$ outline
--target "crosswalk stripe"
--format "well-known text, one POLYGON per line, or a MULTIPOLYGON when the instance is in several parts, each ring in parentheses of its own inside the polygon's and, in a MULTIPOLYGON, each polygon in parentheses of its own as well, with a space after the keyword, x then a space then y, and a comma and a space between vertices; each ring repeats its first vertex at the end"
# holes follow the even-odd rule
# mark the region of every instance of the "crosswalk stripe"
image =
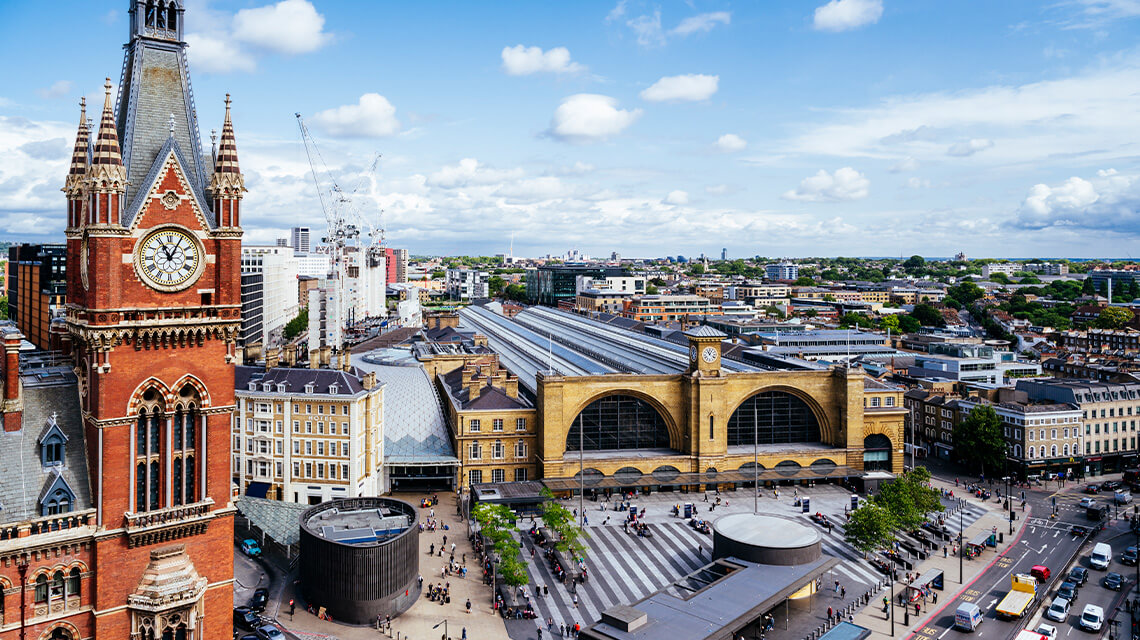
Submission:
POLYGON ((619 552, 615 552, 600 535, 594 539, 598 546, 592 547, 596 563, 605 564, 608 575, 621 577, 619 582, 615 583, 619 590, 632 600, 637 600, 642 592, 636 589, 639 581, 631 577, 632 569, 627 570, 627 566, 618 559, 619 552))
MULTIPOLYGON (((610 563, 615 566, 620 567, 628 582, 623 585, 631 594, 637 600, 653 590, 654 580, 649 574, 654 573, 641 563, 633 561, 615 539, 604 536, 599 538, 600 543, 607 545, 612 553, 609 557, 610 563)), ((612 536, 629 534, 619 534, 613 531, 612 536)))
POLYGON ((655 526, 650 528, 654 531, 653 537, 642 539, 647 551, 661 561, 660 566, 671 567, 674 574, 684 575, 691 570, 688 566, 679 560, 675 551, 666 544, 665 540, 674 538, 677 534, 675 529, 665 526, 655 526))

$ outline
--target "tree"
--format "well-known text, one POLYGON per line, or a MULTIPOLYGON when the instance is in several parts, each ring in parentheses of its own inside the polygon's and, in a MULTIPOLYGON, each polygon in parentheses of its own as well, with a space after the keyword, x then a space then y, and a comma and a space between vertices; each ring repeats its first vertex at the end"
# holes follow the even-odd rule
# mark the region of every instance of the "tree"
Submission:
POLYGON ((932 306, 928 304, 916 304, 910 315, 924 326, 943 326, 944 322, 940 313, 932 306))
POLYGON ((857 313, 851 312, 847 312, 839 319, 839 327, 844 329, 862 326, 863 327, 869 327, 871 324, 871 320, 857 313))
POLYGON ((301 309, 298 315, 289 321, 285 326, 283 330, 283 335, 286 340, 290 340, 298 335, 308 327, 308 307, 301 309))
POLYGON ((0 320, 8 320, 8 296, 0 296, 0 320))
POLYGON ((981 405, 974 408, 953 430, 953 447, 959 461, 983 474, 988 470, 995 473, 1005 460, 1007 444, 1002 434, 1000 419, 993 408, 987 405, 981 405))
POLYGON ((432 279, 440 279, 446 277, 446 272, 440 269, 436 269, 431 272, 430 277, 432 279))
POLYGON ((705 274, 705 268, 703 264, 694 264, 690 270, 690 274, 699 276, 705 274))
POLYGON ((498 569, 505 582, 513 587, 522 586, 529 582, 525 566, 520 557, 521 543, 514 537, 514 515, 506 505, 482 503, 473 508, 472 515, 480 525, 481 533, 491 542, 491 546, 500 559, 498 569))
POLYGON ((883 330, 889 330, 890 332, 895 334, 899 333, 900 327, 900 318, 896 315, 889 315, 884 317, 880 320, 879 327, 883 330))
POLYGON ((896 528, 902 531, 912 531, 920 527, 926 519, 926 514, 943 510, 940 498, 940 493, 929 485, 930 473, 925 467, 918 467, 904 473, 893 481, 880 486, 879 492, 874 496, 873 501, 888 511, 896 528))
POLYGON ((651 283, 646 285, 646 295, 656 295, 659 293, 659 289, 657 285, 651 283))
POLYGON ((1096 294, 1096 290, 1093 282, 1091 278, 1086 277, 1083 281, 1081 287, 1081 293, 1084 295, 1091 296, 1096 294))
POLYGON ((925 266, 925 261, 923 257, 919 255, 914 255, 904 261, 902 266, 907 272, 912 273, 921 272, 925 266))
POLYGON ((815 286, 815 282, 812 278, 805 276, 801 276, 794 281, 794 286, 803 287, 808 287, 815 286))
POLYGON ((549 489, 543 487, 541 494, 544 499, 542 506, 542 517, 544 524, 557 534, 554 544, 558 550, 570 552, 576 555, 584 555, 584 549, 580 542, 585 533, 576 523, 573 515, 553 494, 549 489))
POLYGON ((497 296, 502 292, 506 285, 504 279, 496 275, 490 277, 488 280, 488 287, 490 296, 497 296))
POLYGON ((517 284, 511 284, 506 287, 504 291, 504 295, 507 299, 521 302, 525 302, 527 298, 526 290, 525 286, 517 284))
POLYGON ((921 323, 916 319, 909 315, 903 315, 898 318, 900 332, 905 333, 917 333, 921 327, 921 323))
POLYGON ((813 318, 818 315, 818 311, 814 309, 809 308, 801 314, 806 317, 813 318))
POLYGON ((785 314, 779 306, 775 305, 768 305, 764 310, 767 315, 774 316, 781 319, 785 318, 785 314))
POLYGON ((844 533, 845 540, 854 547, 866 554, 886 546, 895 539, 893 518, 887 510, 875 502, 868 502, 851 512, 844 533))
POLYGON ((1132 311, 1124 307, 1108 307, 1101 311, 1097 318, 1093 321, 1093 325, 1097 328, 1108 329, 1119 329, 1125 326, 1134 319, 1134 315, 1132 311))
POLYGON ((969 306, 985 296, 985 290, 972 282, 966 281, 947 289, 947 296, 956 300, 964 306, 969 306))
POLYGON ((1003 273, 998 272, 990 274, 989 280, 995 282, 1002 284, 1012 284, 1010 278, 1003 273))
POLYGON ((944 306, 957 310, 959 310, 962 308, 962 304, 955 299, 950 297, 946 297, 943 301, 944 306))

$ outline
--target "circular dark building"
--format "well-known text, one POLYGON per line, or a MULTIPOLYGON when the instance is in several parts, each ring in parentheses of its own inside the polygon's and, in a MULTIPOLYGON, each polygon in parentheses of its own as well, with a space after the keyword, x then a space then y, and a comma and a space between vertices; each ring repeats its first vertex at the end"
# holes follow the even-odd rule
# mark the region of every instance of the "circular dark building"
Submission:
POLYGON ((324 607, 333 620, 357 624, 370 624, 380 616, 396 616, 408 609, 420 595, 416 578, 419 574, 418 531, 414 506, 398 500, 378 497, 363 497, 329 501, 307 510, 301 515, 299 564, 302 591, 307 602, 316 608, 324 607))
POLYGON ((821 535, 818 530, 794 520, 774 516, 743 513, 728 515, 720 518, 713 523, 714 560, 730 556, 760 564, 779 565, 794 565, 812 562, 821 556, 821 535))

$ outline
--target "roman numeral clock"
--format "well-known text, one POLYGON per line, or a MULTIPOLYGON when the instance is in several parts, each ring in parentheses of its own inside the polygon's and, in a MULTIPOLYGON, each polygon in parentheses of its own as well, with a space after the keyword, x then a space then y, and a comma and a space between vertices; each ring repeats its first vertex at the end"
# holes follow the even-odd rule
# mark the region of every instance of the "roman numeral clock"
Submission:
POLYGON ((201 273, 203 264, 203 252, 199 242, 192 233, 179 227, 163 227, 152 231, 141 239, 135 251, 135 268, 142 280, 151 287, 163 291, 177 291, 192 285, 201 273))

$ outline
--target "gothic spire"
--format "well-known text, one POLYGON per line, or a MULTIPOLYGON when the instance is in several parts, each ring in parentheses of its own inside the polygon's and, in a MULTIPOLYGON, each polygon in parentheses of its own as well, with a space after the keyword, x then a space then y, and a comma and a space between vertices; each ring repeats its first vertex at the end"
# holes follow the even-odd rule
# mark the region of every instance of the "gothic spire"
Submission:
POLYGON ((82 181, 88 169, 88 156, 89 134, 86 111, 85 97, 80 99, 81 112, 79 120, 79 124, 68 175, 63 190, 70 195, 76 194, 81 187, 82 181))
POLYGON ((219 146, 216 156, 214 169, 215 173, 225 173, 240 174, 235 137, 231 117, 230 107, 231 103, 230 95, 227 92, 225 102, 226 106, 224 122, 219 146))
POLYGON ((240 172, 230 108, 231 100, 228 93, 225 100, 226 109, 221 138, 215 154, 214 171, 210 179, 209 191, 213 200, 213 210, 216 217, 216 223, 218 227, 235 228, 240 226, 240 202, 246 189, 244 185, 244 178, 240 172))
MULTIPOLYGON (((101 121, 96 139, 92 164, 96 166, 106 165, 119 167, 123 166, 112 103, 111 82, 107 77, 105 84, 105 102, 101 121)), ((123 175, 125 180, 125 172, 120 171, 123 175)))

